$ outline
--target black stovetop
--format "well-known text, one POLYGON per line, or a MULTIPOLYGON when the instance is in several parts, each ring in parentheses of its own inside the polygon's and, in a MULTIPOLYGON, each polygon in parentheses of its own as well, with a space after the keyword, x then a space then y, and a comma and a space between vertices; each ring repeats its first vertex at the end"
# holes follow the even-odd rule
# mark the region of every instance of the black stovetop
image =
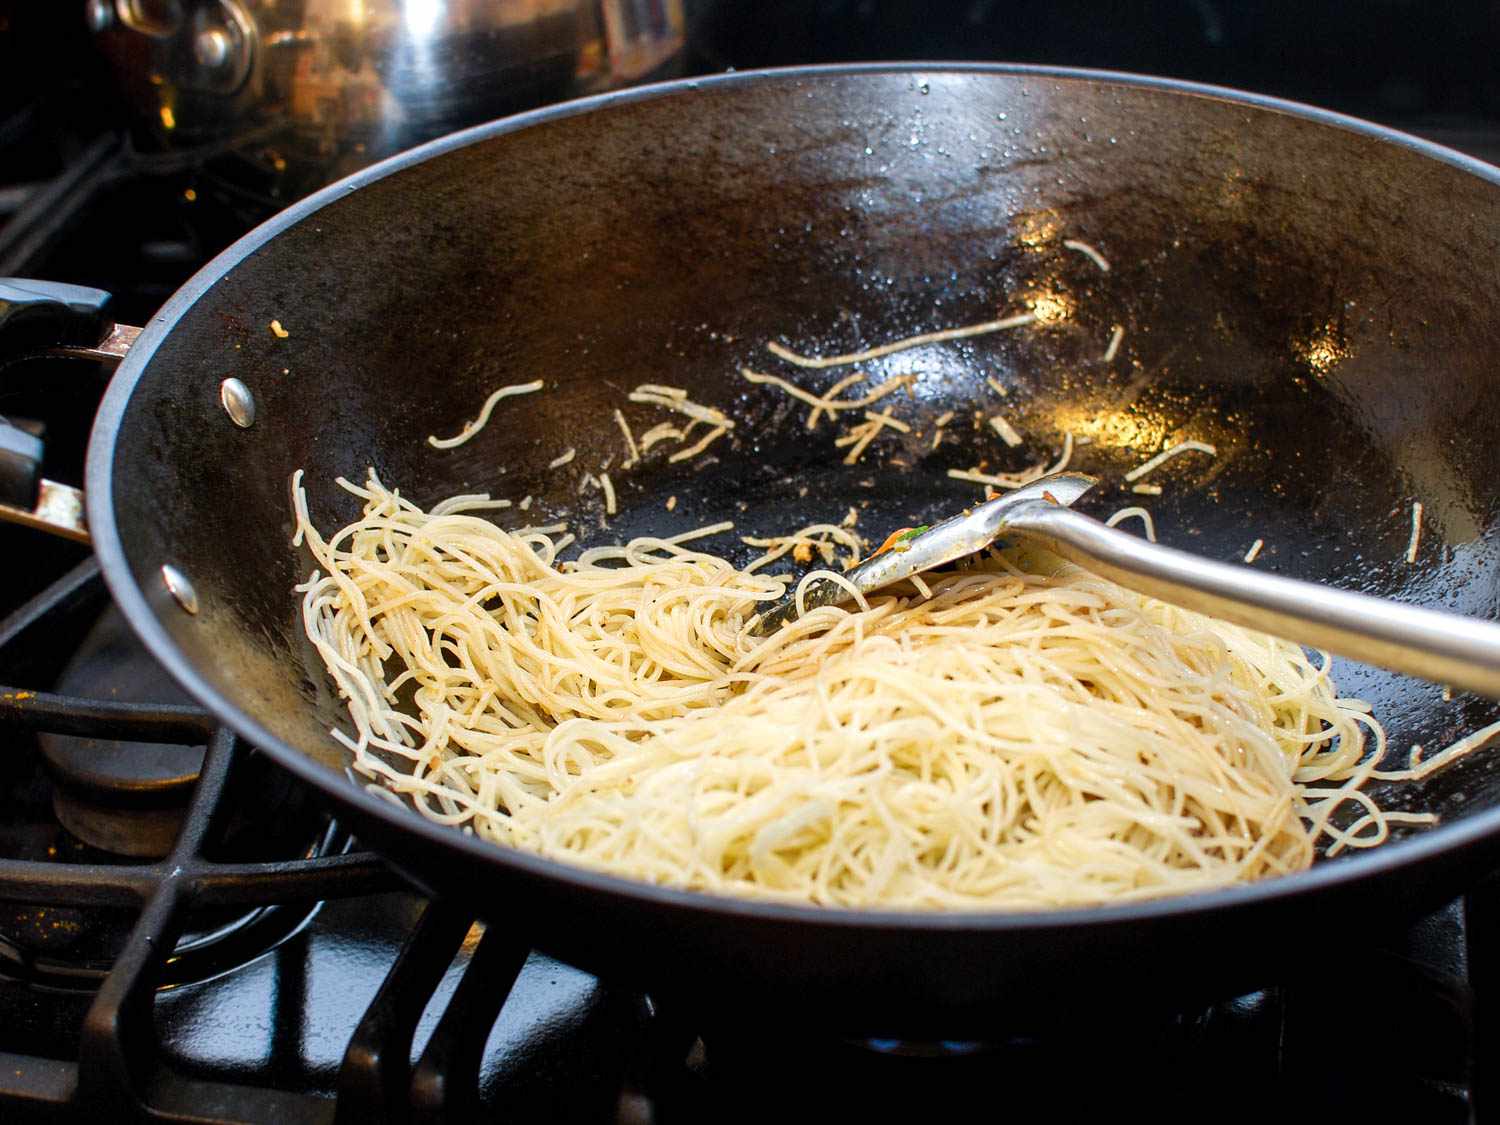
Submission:
MULTIPOLYGON (((1324 949, 1315 933, 1286 935, 1307 950, 1308 975, 1164 1021, 1120 1012, 1073 1011, 1068 1035, 1036 1038, 998 1012, 989 1042, 828 1041, 717 1010, 674 1011, 530 950, 523 917, 485 928, 458 904, 430 903, 346 834, 272 765, 195 709, 138 648, 113 612, 86 550, 0 527, 0 550, 10 560, 0 602, 0 894, 0 1119, 112 1119, 138 1115, 204 1121, 471 1120, 659 1122, 840 1116, 950 1118, 981 1110, 1075 1119, 1341 1113, 1436 1122, 1492 1121, 1497 1044, 1485 1011, 1500 967, 1500 877, 1417 924, 1351 949, 1324 949)), ((772 0, 719 8, 696 45, 699 68, 872 58, 1008 58, 1170 74, 1285 95, 1403 126, 1486 159, 1500 159, 1500 74, 1492 66, 1500 17, 1490 3, 1225 3, 1209 0, 1015 6, 989 0, 772 0)), ((17 16, 0 0, 0 271, 111 288, 120 318, 140 323, 202 262, 275 208, 220 160, 138 151, 116 109, 75 16, 17 16), (20 42, 20 24, 48 29, 46 48, 20 42)), ((75 484, 102 373, 26 364, 0 375, 0 410, 47 424, 49 477, 75 484)))

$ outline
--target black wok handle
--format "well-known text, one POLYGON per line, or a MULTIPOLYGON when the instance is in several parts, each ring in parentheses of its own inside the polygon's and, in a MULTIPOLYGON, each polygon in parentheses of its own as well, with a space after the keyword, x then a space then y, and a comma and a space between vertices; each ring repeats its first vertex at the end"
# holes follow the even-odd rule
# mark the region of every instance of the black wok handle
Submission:
POLYGON ((0 357, 13 357, 60 345, 94 345, 105 336, 106 312, 111 296, 105 291, 76 285, 16 278, 0 278, 0 357))
MULTIPOLYGON (((36 354, 67 354, 117 363, 140 330, 112 324, 107 315, 111 295, 101 290, 63 283, 0 277, 0 366, 36 354)), ((44 445, 39 435, 0 417, 0 521, 16 523, 88 543, 81 491, 43 478, 42 471, 44 445)))

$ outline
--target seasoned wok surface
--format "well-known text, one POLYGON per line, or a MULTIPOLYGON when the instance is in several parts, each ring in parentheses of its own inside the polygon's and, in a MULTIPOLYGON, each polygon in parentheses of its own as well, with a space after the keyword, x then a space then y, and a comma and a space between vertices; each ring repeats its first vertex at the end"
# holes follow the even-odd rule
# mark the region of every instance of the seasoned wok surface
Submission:
MULTIPOLYGON (((689 112, 674 99, 648 100, 481 141, 394 174, 317 211, 243 263, 199 302, 153 359, 144 384, 162 396, 125 420, 150 434, 116 488, 143 570, 153 569, 159 543, 193 538, 191 570, 215 627, 184 631, 187 644, 211 644, 221 677, 301 749, 322 753, 332 704, 306 707, 321 676, 300 646, 291 586, 307 563, 287 546, 289 472, 306 467, 318 519, 332 526, 354 512, 330 482, 370 466, 420 502, 475 488, 514 498, 533 493, 545 514, 579 514, 578 478, 613 454, 622 514, 601 529, 597 493, 583 498, 579 534, 591 542, 733 518, 745 534, 767 534, 858 510, 867 534, 950 511, 978 490, 945 477, 947 468, 1015 469, 1058 452, 1065 431, 1084 441, 1072 464, 1114 480, 1154 451, 1188 437, 1216 444, 1216 459, 1188 456, 1153 475, 1161 498, 1108 489, 1090 500, 1096 512, 1143 501, 1167 543, 1230 559, 1263 537, 1262 567, 1483 615, 1496 611, 1494 548, 1497 313, 1494 272, 1476 269, 1500 233, 1488 183, 1362 136, 1207 98, 1032 77, 904 72, 699 90, 689 112), (857 466, 843 467, 828 423, 809 436, 803 407, 736 374, 746 363, 821 390, 847 371, 801 372, 763 350, 770 339, 804 352, 844 351, 1031 308, 1049 319, 1039 326, 902 352, 865 365, 873 380, 915 371, 915 385, 887 402, 921 434, 882 436, 857 466), (610 411, 622 405, 638 430, 668 415, 624 400, 638 382, 672 383, 737 418, 738 428, 705 457, 668 468, 664 449, 628 473, 610 411), (496 385, 542 377, 546 392, 502 404, 485 432, 455 451, 430 449, 426 435, 454 433, 496 385), (209 392, 229 372, 253 386, 264 422, 246 434, 226 425, 209 392), (971 421, 973 410, 1003 411, 1029 440, 1012 451, 971 421), (1426 505, 1424 549, 1416 567, 1404 561, 1411 501, 1426 505), (200 472, 190 502, 157 503, 182 485, 174 464, 200 472), (1111 271, 1061 244, 1070 237, 1099 247, 1111 271), (933 418, 957 410, 938 451, 929 450, 933 418), (1114 325, 1126 330, 1116 361, 1101 361, 1114 325), (569 446, 580 454, 565 471, 545 465, 569 446)), ((1375 700, 1399 742, 1440 740, 1489 714, 1483 706, 1439 705, 1438 690, 1352 669, 1346 679, 1375 700)))
MULTIPOLYGON (((343 715, 302 635, 293 587, 311 566, 290 544, 289 474, 306 469, 314 518, 327 530, 350 520, 358 505, 331 482, 370 467, 421 504, 467 490, 536 497, 532 516, 567 516, 590 543, 734 519, 737 534, 772 534, 857 511, 865 535, 930 520, 981 493, 945 475, 950 468, 1020 469, 1078 440, 1072 464, 1113 482, 1084 501, 1095 515, 1143 502, 1166 543, 1229 560, 1264 538, 1260 567, 1462 612, 1496 616, 1499 389, 1491 374, 1500 341, 1500 193, 1485 175, 1348 127, 1169 86, 1020 71, 895 69, 737 77, 493 128, 319 196, 218 262, 171 306, 126 367, 93 454, 124 560, 146 596, 121 598, 157 650, 294 766, 293 750, 327 766, 330 791, 343 792, 344 756, 326 733, 343 715), (769 339, 807 353, 842 352, 1030 308, 1040 325, 897 353, 866 365, 871 381, 916 372, 911 389, 886 401, 916 432, 881 436, 857 466, 843 466, 830 423, 809 435, 803 406, 737 375, 743 364, 822 390, 846 371, 799 372, 764 350, 769 339), (668 466, 665 447, 628 472, 611 410, 622 407, 637 433, 666 415, 625 401, 639 382, 673 384, 736 418, 736 429, 702 458, 668 466), (541 378, 544 392, 501 403, 486 430, 457 450, 432 450, 426 436, 454 434, 496 386, 541 378), (1218 456, 1186 455, 1150 476, 1164 494, 1140 497, 1118 483, 1127 469, 1184 438, 1214 443, 1218 456), (218 381, 232 373, 252 387, 260 410, 252 430, 234 428, 218 407, 218 381), (191 574, 204 609, 190 620, 161 595, 154 575, 169 560, 191 574), (598 492, 578 498, 579 476, 610 458, 621 511, 601 527, 598 492), (1001 410, 1028 440, 1011 450, 971 416, 1001 410), (1412 501, 1427 509, 1420 558, 1405 562, 1412 501), (1062 242, 1081 238, 1107 256, 1108 273, 1062 242), (934 417, 958 412, 938 450, 929 448, 934 417), (1114 362, 1101 359, 1115 325, 1126 331, 1114 362), (547 462, 572 446, 576 462, 549 472, 547 462)), ((1373 701, 1398 747, 1438 746, 1493 719, 1492 705, 1350 664, 1339 683, 1373 701)), ((1496 766, 1485 756, 1381 799, 1461 819, 1500 798, 1496 766)), ((371 836, 414 849, 409 864, 437 884, 452 849, 411 815, 417 836, 376 815, 371 836)), ((494 853, 539 903, 556 890, 549 875, 494 853)), ((671 947, 685 965, 714 959, 685 935, 671 947)), ((976 976, 937 1005, 982 995, 996 981, 976 976)), ((751 553, 730 536, 716 545, 735 558, 751 553)), ((908 985, 932 995, 933 982, 912 969, 908 985)))

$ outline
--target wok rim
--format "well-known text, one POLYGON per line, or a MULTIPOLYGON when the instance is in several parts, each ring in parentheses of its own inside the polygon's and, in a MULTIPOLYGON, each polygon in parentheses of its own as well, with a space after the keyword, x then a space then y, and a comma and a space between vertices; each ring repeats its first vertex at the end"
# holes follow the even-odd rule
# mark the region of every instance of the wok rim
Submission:
MULTIPOLYGON (((1321 893, 1413 868, 1500 834, 1500 805, 1339 860, 1316 863, 1307 870, 1231 887, 1117 904, 1034 910, 882 910, 791 904, 641 883, 496 844, 425 819, 414 811, 377 797, 276 736, 211 685, 172 639, 133 576, 112 505, 116 440, 138 384, 160 346, 188 311, 239 263, 331 202, 404 169, 493 137, 615 106, 740 86, 872 75, 992 75, 1129 87, 1223 101, 1251 109, 1279 113, 1402 147, 1500 186, 1500 169, 1444 146, 1365 120, 1294 101, 1208 84, 1118 71, 1030 64, 927 62, 848 63, 760 69, 678 79, 563 102, 459 130, 379 161, 296 202, 247 233, 198 270, 152 317, 115 372, 96 415, 88 447, 85 476, 87 516, 96 557, 113 599, 149 652, 186 691, 220 721, 325 797, 396 834, 411 833, 428 846, 451 851, 510 876, 566 884, 571 891, 609 897, 644 908, 753 919, 835 931, 996 935, 1023 931, 1095 930, 1293 904, 1321 893)), ((404 860, 379 847, 376 851, 401 866, 404 860)))

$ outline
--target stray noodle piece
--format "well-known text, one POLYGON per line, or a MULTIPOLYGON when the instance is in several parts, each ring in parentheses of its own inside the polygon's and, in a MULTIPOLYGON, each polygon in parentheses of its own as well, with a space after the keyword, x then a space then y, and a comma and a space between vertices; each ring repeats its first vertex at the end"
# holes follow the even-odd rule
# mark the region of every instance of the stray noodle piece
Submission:
POLYGON ((1090 258, 1101 271, 1106 273, 1110 271, 1110 264, 1096 248, 1089 244, 1080 240, 1070 239, 1063 241, 1062 245, 1066 248, 1079 252, 1090 258))
POLYGON ((1445 702, 1451 702, 1453 697, 1453 690, 1451 685, 1444 685, 1442 693, 1442 700, 1445 702))
POLYGON ((1215 457, 1217 452, 1215 445, 1196 441, 1183 441, 1156 455, 1124 475, 1124 481, 1131 482, 1137 480, 1153 470, 1169 459, 1182 453, 1190 451, 1198 451, 1215 457))
POLYGON ((664 541, 670 543, 680 543, 711 536, 734 530, 735 524, 730 519, 719 523, 698 528, 672 536, 666 537, 664 541))
POLYGON ((917 589, 923 598, 930 600, 932 596, 931 588, 927 584, 922 578, 920 574, 915 573, 910 576, 910 581, 917 589))
POLYGON ((580 481, 578 491, 580 495, 590 487, 599 488, 600 484, 599 480, 590 472, 586 471, 580 481))
POLYGON ((1411 513, 1411 532, 1406 554, 1407 563, 1412 564, 1416 562, 1419 548, 1422 529, 1423 504, 1419 501, 1413 503, 1411 513))
POLYGON ((702 452, 711 444, 726 433, 732 424, 727 425, 720 425, 710 431, 699 441, 691 447, 673 453, 668 459, 669 463, 676 463, 696 456, 702 452))
POLYGON ((846 571, 858 563, 865 546, 861 537, 843 528, 829 524, 814 524, 786 535, 761 538, 757 537, 742 537, 742 542, 749 546, 765 549, 765 553, 748 564, 744 569, 744 573, 752 573, 778 560, 790 552, 794 561, 805 564, 812 561, 814 552, 818 554, 824 565, 836 562, 836 548, 842 546, 849 552, 841 564, 846 571))
POLYGON ((272 333, 279 339, 289 338, 290 332, 283 327, 279 320, 272 320, 269 326, 272 333))
POLYGON ((1364 848, 1377 846, 1389 838, 1389 827, 1394 824, 1431 825, 1438 823, 1438 815, 1431 813, 1414 813, 1392 810, 1381 810, 1377 813, 1367 813, 1355 820, 1347 829, 1340 830, 1324 827, 1328 834, 1335 837, 1334 843, 1329 847, 1326 854, 1330 858, 1337 856, 1346 847, 1359 847, 1364 848), (1364 829, 1372 826, 1377 829, 1373 836, 1361 836, 1364 829))
POLYGON ((681 440, 685 437, 684 431, 668 422, 662 422, 648 430, 643 434, 640 440, 640 449, 642 453, 648 452, 659 441, 668 439, 681 440))
POLYGON ((529 493, 519 502, 518 506, 519 510, 525 511, 529 509, 532 502, 532 497, 529 493))
POLYGON ((852 429, 848 434, 836 441, 835 446, 851 446, 849 453, 843 458, 843 464, 854 465, 882 428, 878 422, 866 422, 852 429))
POLYGON ((658 405, 685 415, 691 419, 727 429, 734 428, 734 422, 719 410, 690 401, 684 389, 653 384, 641 384, 627 397, 631 402, 658 405))
POLYGON ((438 503, 429 510, 429 514, 435 516, 452 514, 460 512, 469 513, 479 510, 499 510, 511 507, 511 501, 503 499, 492 500, 488 493, 456 495, 438 503))
POLYGON ((488 397, 475 420, 465 423, 460 432, 452 438, 440 439, 435 436, 429 436, 428 442, 433 448, 444 449, 453 448, 467 441, 485 427, 495 406, 503 398, 535 392, 543 389, 544 383, 541 379, 525 384, 514 384, 499 388, 488 397))
POLYGON ((1000 476, 982 473, 976 470, 949 469, 946 475, 951 479, 989 486, 993 488, 1008 490, 1018 488, 1042 475, 1038 470, 1040 466, 1034 466, 1019 473, 1000 476))
POLYGON ((677 503, 677 499, 676 495, 670 495, 665 503, 665 507, 667 511, 671 511, 675 509, 677 503))
POLYGON ((1002 397, 1008 397, 1008 389, 995 378, 991 376, 986 379, 988 386, 1002 397))
POLYGON ((884 427, 888 426, 901 432, 910 433, 910 427, 905 423, 891 417, 888 410, 878 413, 865 411, 866 423, 853 428, 845 435, 836 440, 835 447, 853 446, 842 462, 847 465, 856 464, 868 446, 884 427))
MULTIPOLYGON (((741 376, 753 384, 770 384, 776 386, 797 399, 821 410, 822 398, 778 376, 757 372, 747 367, 741 367, 741 376)), ((845 380, 845 384, 858 380, 859 372, 845 380)))
POLYGON ((829 357, 812 357, 800 355, 773 341, 766 345, 768 350, 779 357, 798 366, 821 369, 861 362, 926 344, 981 335, 1029 324, 1036 320, 1035 314, 1028 312, 997 320, 910 337, 864 351, 829 357))
POLYGON ((1161 495, 1163 490, 1160 485, 1145 483, 1139 483, 1132 485, 1131 491, 1137 494, 1155 496, 1161 495))
POLYGON ((1374 771, 1369 776, 1375 779, 1393 781, 1409 781, 1420 780, 1445 767, 1454 761, 1484 746, 1491 738, 1500 733, 1500 722, 1494 722, 1460 739, 1432 756, 1422 760, 1420 747, 1414 747, 1413 759, 1406 770, 1390 771, 1374 771))
POLYGON ((1063 449, 1057 462, 1046 470, 1047 475, 1065 470, 1070 462, 1074 450, 1075 440, 1072 432, 1065 432, 1063 449))
POLYGON ((631 467, 640 460, 640 452, 634 437, 625 418, 619 409, 615 409, 613 413, 614 418, 626 441, 628 453, 627 459, 622 463, 621 468, 626 469, 631 467))
POLYGON ((1102 357, 1103 362, 1108 363, 1115 359, 1125 333, 1123 326, 1115 326, 1106 349, 1102 357))
POLYGON ((1243 561, 1248 564, 1253 563, 1258 557, 1264 544, 1264 539, 1257 538, 1243 557, 1243 561))
POLYGON ((816 429, 824 413, 834 414, 832 409, 826 409, 822 403, 831 403, 844 390, 867 377, 865 373, 857 371, 841 379, 828 389, 820 399, 820 405, 814 407, 807 418, 806 427, 809 431, 816 429))
POLYGON ((548 469, 555 469, 564 466, 573 461, 576 455, 576 449, 571 447, 561 455, 549 462, 548 469))
POLYGON ((939 427, 934 433, 931 445, 931 449, 936 450, 941 442, 945 432, 943 428, 939 427))
POLYGON ((869 421, 876 422, 883 426, 887 426, 905 434, 911 433, 910 425, 891 416, 888 409, 878 413, 865 410, 865 418, 869 421))
POLYGON ((822 396, 817 396, 781 377, 757 372, 743 367, 740 373, 748 382, 775 386, 814 408, 808 420, 808 429, 814 429, 823 411, 833 414, 842 410, 851 410, 870 406, 894 391, 915 381, 917 375, 913 373, 893 377, 882 382, 866 395, 853 400, 836 400, 834 396, 854 383, 866 377, 863 373, 857 373, 839 381, 822 396))
POLYGON ((951 421, 954 416, 954 412, 950 410, 943 413, 937 417, 934 423, 936 427, 941 428, 946 426, 951 421))
POLYGON ((1022 444, 1024 439, 1003 416, 997 414, 989 417, 989 424, 1007 445, 1013 448, 1022 444))
POLYGON ((1061 471, 1066 468, 1071 459, 1075 443, 1072 433, 1068 432, 1064 436, 1063 450, 1056 462, 1049 466, 1044 462, 1040 462, 1016 473, 1010 474, 986 474, 975 469, 965 470, 949 469, 946 474, 949 478, 984 485, 1003 490, 1012 490, 1033 482, 1045 476, 1061 471))
POLYGON ((606 471, 600 475, 600 483, 604 494, 606 510, 606 514, 611 515, 616 514, 616 495, 609 475, 606 471))
POLYGON ((1157 540, 1153 520, 1149 512, 1143 507, 1127 507, 1116 512, 1105 521, 1107 527, 1114 527, 1127 518, 1137 518, 1141 520, 1145 528, 1147 539, 1154 544, 1157 540))

